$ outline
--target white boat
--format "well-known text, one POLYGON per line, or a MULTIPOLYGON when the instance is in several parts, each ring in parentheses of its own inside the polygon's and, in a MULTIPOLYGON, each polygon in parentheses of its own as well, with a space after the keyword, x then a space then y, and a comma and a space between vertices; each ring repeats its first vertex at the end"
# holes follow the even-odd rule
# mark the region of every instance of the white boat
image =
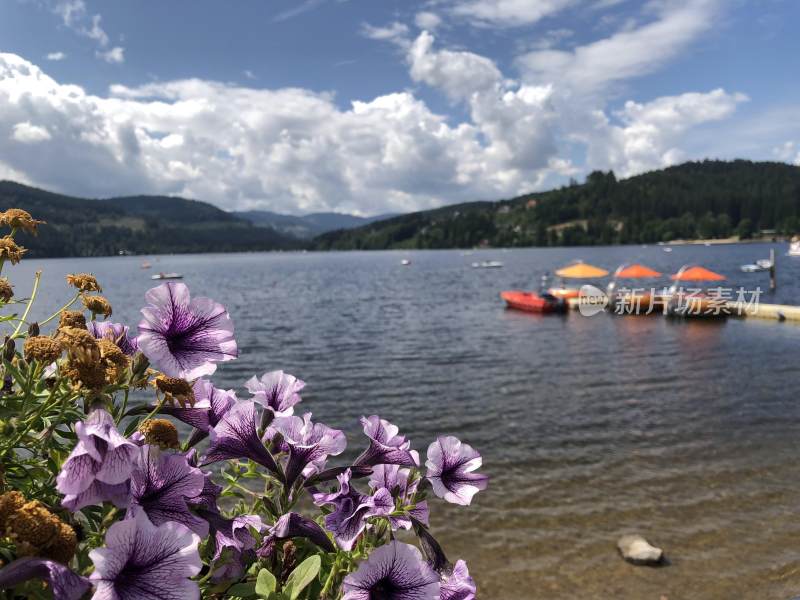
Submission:
POLYGON ((664 246, 663 251, 668 253, 672 252, 673 249, 670 247, 665 247, 664 246))
POLYGON ((751 273, 756 272, 761 272, 769 270, 772 266, 772 262, 768 259, 758 259, 755 263, 751 264, 745 264, 740 267, 743 272, 747 272, 751 273))
POLYGON ((800 240, 793 240, 790 244, 789 250, 787 253, 788 256, 800 256, 800 240))
POLYGON ((412 265, 411 264, 411 260, 407 259, 402 259, 401 261, 401 265, 406 266, 412 265))
POLYGON ((182 279, 183 275, 179 273, 168 273, 160 272, 162 273, 155 274, 151 276, 152 281, 153 280, 176 279, 182 279))
POLYGON ((482 261, 480 262, 473 262, 472 265, 473 268, 503 268, 503 263, 499 261, 482 261))

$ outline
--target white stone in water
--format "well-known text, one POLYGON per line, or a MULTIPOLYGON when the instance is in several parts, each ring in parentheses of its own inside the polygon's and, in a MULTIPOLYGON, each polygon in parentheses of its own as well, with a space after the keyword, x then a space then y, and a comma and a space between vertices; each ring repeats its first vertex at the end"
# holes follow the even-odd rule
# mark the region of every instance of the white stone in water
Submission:
POLYGON ((648 543, 646 539, 640 535, 624 535, 617 541, 617 547, 624 559, 632 564, 641 565, 651 565, 660 563, 663 558, 663 550, 648 543))

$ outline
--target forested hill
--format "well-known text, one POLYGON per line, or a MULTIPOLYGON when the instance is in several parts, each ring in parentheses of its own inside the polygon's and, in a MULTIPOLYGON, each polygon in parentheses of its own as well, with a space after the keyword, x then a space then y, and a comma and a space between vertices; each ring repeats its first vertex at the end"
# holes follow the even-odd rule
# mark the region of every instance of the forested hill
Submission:
POLYGON ((789 235, 800 232, 800 168, 783 163, 740 161, 707 161, 688 163, 620 180, 611 172, 592 172, 583 184, 576 183, 557 189, 496 202, 474 202, 404 215, 346 231, 335 231, 318 236, 313 243, 315 249, 461 248, 479 246, 541 246, 646 243, 678 239, 748 237, 763 229, 789 235))
POLYGON ((92 200, 57 194, 9 181, 1 181, 0 186, 0 210, 13 207, 27 210, 34 218, 46 221, 37 237, 21 232, 18 236, 20 243, 29 250, 27 257, 93 256, 110 255, 125 252, 140 254, 202 252, 254 251, 298 248, 301 242, 267 227, 256 227, 251 223, 204 202, 171 197, 145 196, 92 200))

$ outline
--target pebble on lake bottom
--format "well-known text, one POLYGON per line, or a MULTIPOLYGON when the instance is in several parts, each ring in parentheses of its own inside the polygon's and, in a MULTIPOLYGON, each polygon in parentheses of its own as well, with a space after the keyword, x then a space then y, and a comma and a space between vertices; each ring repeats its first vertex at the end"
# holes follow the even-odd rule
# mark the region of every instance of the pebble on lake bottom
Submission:
POLYGON ((624 535, 617 541, 617 548, 624 559, 630 563, 636 565, 654 565, 659 564, 663 561, 664 555, 662 549, 655 547, 648 543, 646 539, 640 535, 624 535))

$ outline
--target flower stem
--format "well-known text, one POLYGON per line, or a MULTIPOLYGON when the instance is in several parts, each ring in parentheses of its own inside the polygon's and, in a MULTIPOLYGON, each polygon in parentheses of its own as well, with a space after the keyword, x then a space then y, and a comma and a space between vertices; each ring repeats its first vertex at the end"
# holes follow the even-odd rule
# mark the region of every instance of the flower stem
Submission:
POLYGON ((33 289, 25 310, 20 320, 11 337, 12 340, 18 336, 23 325, 26 321, 37 294, 42 272, 38 270, 35 274, 33 289))
POLYGON ((40 327, 48 323, 56 317, 60 315, 62 312, 72 306, 80 297, 80 293, 79 293, 67 303, 46 319, 40 322, 40 327))

